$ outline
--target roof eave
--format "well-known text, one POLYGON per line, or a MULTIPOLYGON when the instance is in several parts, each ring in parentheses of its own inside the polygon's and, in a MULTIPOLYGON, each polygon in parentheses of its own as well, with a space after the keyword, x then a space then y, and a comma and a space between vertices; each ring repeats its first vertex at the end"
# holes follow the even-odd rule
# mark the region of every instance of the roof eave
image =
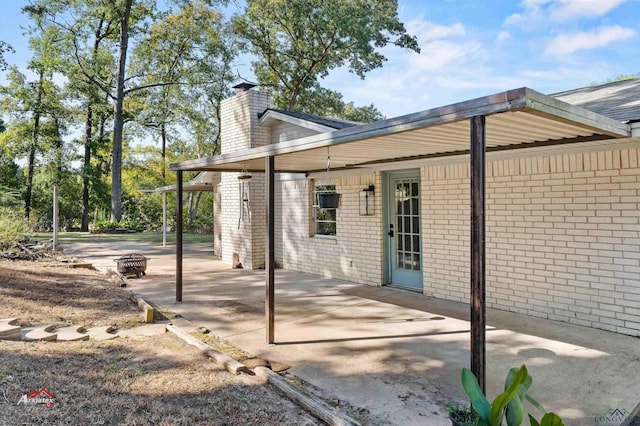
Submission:
POLYGON ((474 116, 487 116, 507 112, 523 111, 543 116, 558 118, 562 121, 579 124, 593 129, 595 134, 602 134, 611 137, 626 137, 631 135, 629 126, 579 107, 568 104, 525 87, 475 99, 394 118, 338 130, 331 132, 231 153, 224 154, 214 157, 195 159, 171 164, 170 169, 174 171, 183 170, 215 170, 217 166, 229 163, 236 163, 312 149, 328 147, 370 138, 389 135, 468 119, 474 116))
POLYGON ((288 123, 322 133, 335 131, 337 129, 297 117, 294 117, 268 108, 259 118, 260 125, 265 126, 271 126, 275 121, 279 121, 288 123))

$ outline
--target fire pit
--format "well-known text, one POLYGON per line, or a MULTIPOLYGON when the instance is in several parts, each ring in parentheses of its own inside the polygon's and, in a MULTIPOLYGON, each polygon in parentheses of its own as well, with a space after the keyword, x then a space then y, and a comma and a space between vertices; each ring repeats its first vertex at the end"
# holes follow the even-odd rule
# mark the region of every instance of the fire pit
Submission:
POLYGON ((135 276, 139 279, 142 275, 146 275, 145 270, 146 272, 147 262, 148 258, 140 254, 132 253, 113 260, 117 263, 117 272, 126 275, 130 274, 135 276))

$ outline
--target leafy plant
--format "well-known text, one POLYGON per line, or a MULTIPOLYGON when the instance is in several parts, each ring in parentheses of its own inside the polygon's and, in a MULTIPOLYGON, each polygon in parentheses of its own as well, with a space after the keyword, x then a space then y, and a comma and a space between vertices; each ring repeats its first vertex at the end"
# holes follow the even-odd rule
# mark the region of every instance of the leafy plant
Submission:
POLYGON ((458 424, 462 426, 473 426, 477 425, 478 419, 477 413, 473 410, 471 406, 458 403, 449 403, 444 407, 448 413, 450 418, 458 424))
POLYGON ((29 235, 29 228, 23 216, 19 213, 12 209, 4 207, 0 207, 0 250, 3 250, 14 247, 16 243, 22 240, 29 235))
MULTIPOLYGON (((541 405, 527 394, 532 382, 532 378, 528 373, 526 366, 522 365, 520 369, 512 368, 509 373, 505 382, 505 390, 490 403, 481 389, 474 374, 465 367, 462 372, 462 384, 465 392, 469 398, 473 409, 478 414, 477 425, 482 426, 501 426, 505 417, 508 426, 517 426, 521 424, 524 418, 524 411, 522 403, 525 399, 544 413, 544 410, 541 405)), ((563 426, 562 420, 555 413, 545 413, 539 423, 531 414, 528 415, 532 426, 563 426)))
POLYGON ((132 231, 139 232, 143 231, 143 227, 139 222, 135 221, 122 220, 118 222, 105 221, 101 221, 94 224, 92 231, 94 233, 105 233, 116 231, 132 231))
POLYGON ((19 191, 10 188, 0 183, 0 207, 15 207, 19 205, 21 201, 21 196, 19 191))

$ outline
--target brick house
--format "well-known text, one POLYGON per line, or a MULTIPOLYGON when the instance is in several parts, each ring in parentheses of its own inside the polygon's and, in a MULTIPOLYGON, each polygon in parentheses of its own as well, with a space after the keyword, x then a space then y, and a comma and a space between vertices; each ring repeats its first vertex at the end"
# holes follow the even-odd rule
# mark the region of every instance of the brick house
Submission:
POLYGON ((474 244, 469 232, 476 211, 469 202, 472 190, 469 144, 471 122, 471 152, 476 139, 473 126, 482 123, 480 140, 487 144, 484 165, 484 220, 486 306, 640 337, 640 78, 546 96, 525 88, 365 125, 271 109, 268 95, 245 85, 221 104, 222 155, 172 164, 175 171, 196 170, 221 177, 215 208, 216 223, 215 246, 223 262, 250 269, 265 268, 265 245, 272 245, 274 260, 280 267, 375 286, 389 285, 448 300, 469 301, 469 281, 473 280, 474 244), (264 158, 274 159, 275 183, 272 189, 274 216, 264 215, 270 191, 266 187, 269 167, 264 158), (334 192, 341 194, 340 206, 336 209, 319 207, 318 194, 334 192), (267 217, 274 218, 274 237, 269 240, 267 217))

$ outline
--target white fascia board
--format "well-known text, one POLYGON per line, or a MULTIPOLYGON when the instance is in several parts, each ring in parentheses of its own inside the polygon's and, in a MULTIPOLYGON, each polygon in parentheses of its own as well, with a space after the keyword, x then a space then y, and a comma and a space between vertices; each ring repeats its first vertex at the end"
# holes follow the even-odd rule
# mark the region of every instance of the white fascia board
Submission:
POLYGON ((320 133, 325 133, 335 131, 336 129, 313 122, 295 117, 272 110, 268 110, 260 117, 259 122, 261 126, 272 126, 274 121, 282 121, 301 127, 316 131, 320 133))

